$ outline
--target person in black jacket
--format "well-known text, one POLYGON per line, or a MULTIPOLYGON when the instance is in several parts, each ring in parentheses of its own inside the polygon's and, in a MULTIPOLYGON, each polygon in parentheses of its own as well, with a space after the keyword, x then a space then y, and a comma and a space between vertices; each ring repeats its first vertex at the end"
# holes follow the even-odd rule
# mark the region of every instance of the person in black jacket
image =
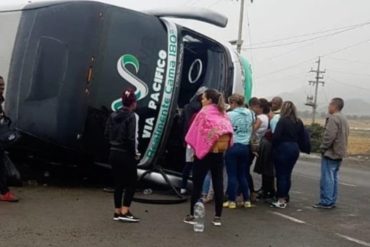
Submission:
POLYGON ((186 145, 185 141, 185 137, 191 124, 197 113, 201 110, 202 106, 201 102, 202 98, 202 94, 206 91, 207 87, 200 87, 197 91, 195 95, 190 99, 189 103, 185 105, 182 113, 180 121, 182 125, 183 133, 183 140, 186 147, 185 164, 183 169, 182 178, 182 184, 180 192, 183 195, 187 193, 188 179, 192 170, 193 164, 193 160, 192 162, 191 156, 193 156, 193 152, 190 146, 186 145))
POLYGON ((117 221, 136 222, 140 222, 139 218, 132 215, 129 209, 135 193, 137 181, 137 163, 140 158, 140 155, 138 151, 138 115, 134 111, 137 106, 136 97, 133 90, 125 90, 122 95, 123 108, 111 114, 107 121, 105 132, 105 136, 109 140, 110 148, 109 162, 112 167, 115 185, 114 196, 115 211, 113 219, 117 221), (123 190, 125 189, 124 201, 122 205, 123 190))
POLYGON ((276 173, 277 183, 277 191, 276 195, 278 200, 272 204, 275 207, 280 208, 284 208, 287 206, 289 199, 289 193, 291 186, 291 178, 293 169, 299 157, 300 150, 299 145, 300 141, 304 138, 304 126, 302 121, 297 117, 295 105, 290 100, 283 103, 281 111, 281 117, 277 124, 272 140, 273 152, 273 156, 276 173))
MULTIPOLYGON (((7 184, 7 175, 5 169, 4 157, 5 155, 4 150, 1 144, 0 145, 0 201, 9 202, 18 202, 18 198, 12 193, 10 192, 8 187, 7 184)), ((5 88, 5 84, 4 80, 2 76, 0 76, 0 119, 4 117, 5 116, 2 105, 3 104, 5 100, 3 95, 4 93, 5 88)))

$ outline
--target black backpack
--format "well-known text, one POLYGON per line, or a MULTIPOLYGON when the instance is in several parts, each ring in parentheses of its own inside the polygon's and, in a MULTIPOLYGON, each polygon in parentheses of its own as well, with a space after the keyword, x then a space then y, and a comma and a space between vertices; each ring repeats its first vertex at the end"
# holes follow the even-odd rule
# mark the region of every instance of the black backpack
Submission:
POLYGON ((306 127, 303 126, 303 129, 300 137, 298 142, 300 151, 304 153, 309 154, 311 153, 311 141, 310 134, 306 127))

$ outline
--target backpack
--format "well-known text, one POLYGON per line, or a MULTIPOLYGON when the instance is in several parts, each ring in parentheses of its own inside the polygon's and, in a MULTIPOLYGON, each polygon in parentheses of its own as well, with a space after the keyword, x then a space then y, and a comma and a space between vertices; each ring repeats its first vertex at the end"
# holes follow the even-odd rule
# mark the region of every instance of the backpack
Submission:
POLYGON ((303 129, 300 137, 298 143, 300 151, 304 153, 309 154, 311 153, 311 141, 310 134, 306 127, 303 126, 303 129))

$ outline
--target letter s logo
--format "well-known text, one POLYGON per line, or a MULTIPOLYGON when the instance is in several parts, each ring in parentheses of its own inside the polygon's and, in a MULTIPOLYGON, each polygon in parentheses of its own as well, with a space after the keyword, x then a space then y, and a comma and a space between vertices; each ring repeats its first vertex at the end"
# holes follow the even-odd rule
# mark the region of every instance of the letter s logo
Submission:
MULTIPOLYGON (((136 75, 139 71, 139 69, 140 65, 138 59, 134 56, 130 54, 125 54, 118 59, 117 64, 117 70, 120 76, 136 88, 136 90, 135 94, 138 101, 144 98, 148 95, 149 91, 148 87, 145 82, 141 80, 135 75, 128 70, 127 68, 130 64, 135 70, 136 75)), ((112 110, 116 111, 122 107, 122 103, 120 98, 119 98, 112 103, 112 110)))

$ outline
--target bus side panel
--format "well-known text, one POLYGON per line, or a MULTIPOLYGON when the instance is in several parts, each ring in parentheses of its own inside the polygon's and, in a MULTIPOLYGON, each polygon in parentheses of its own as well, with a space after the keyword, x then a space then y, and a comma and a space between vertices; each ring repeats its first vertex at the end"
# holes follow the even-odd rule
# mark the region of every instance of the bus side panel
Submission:
POLYGON ((87 107, 86 92, 86 75, 91 59, 97 52, 99 23, 101 19, 99 14, 101 5, 84 3, 67 3, 38 9, 24 11, 18 32, 10 73, 8 98, 9 102, 9 113, 15 121, 17 127, 23 131, 44 140, 67 146, 74 146, 80 134, 83 130, 87 107))

